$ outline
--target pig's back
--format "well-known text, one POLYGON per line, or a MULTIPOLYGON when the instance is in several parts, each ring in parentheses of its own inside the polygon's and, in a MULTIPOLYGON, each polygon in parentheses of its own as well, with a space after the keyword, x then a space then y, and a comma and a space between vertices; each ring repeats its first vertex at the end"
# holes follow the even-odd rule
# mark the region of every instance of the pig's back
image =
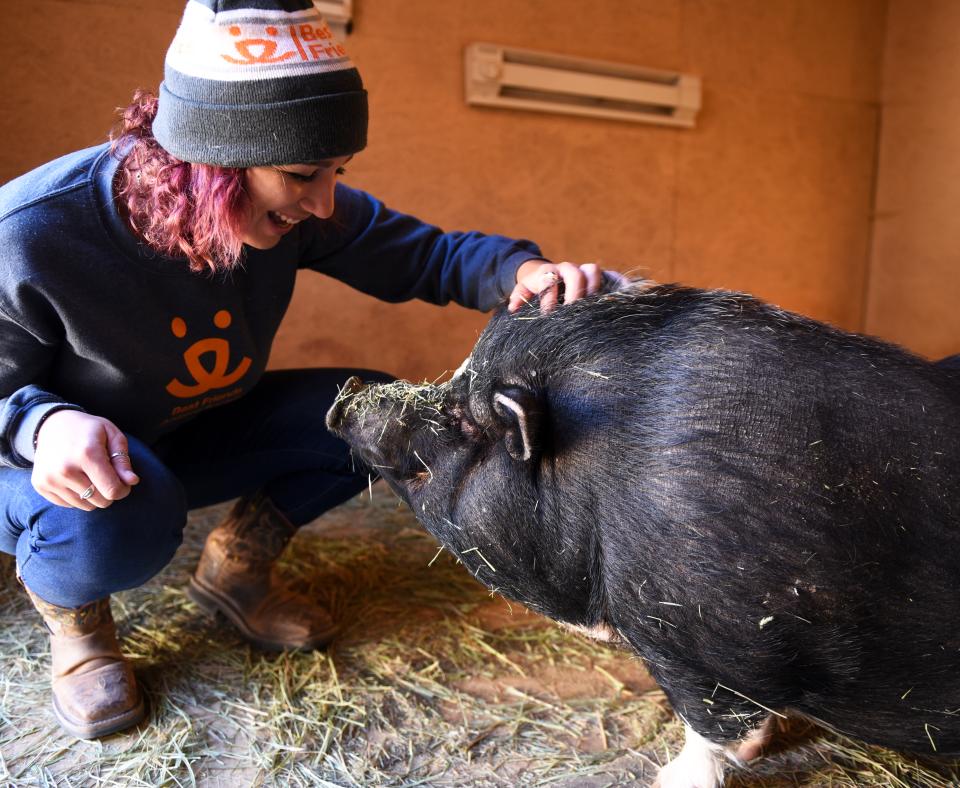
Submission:
POLYGON ((650 322, 634 333, 619 330, 614 312, 606 328, 621 341, 632 378, 630 385, 609 373, 604 397, 623 417, 622 430, 608 433, 611 462, 602 483, 627 490, 600 528, 608 586, 615 623, 652 662, 688 669, 693 658, 703 676, 736 687, 770 707, 791 706, 865 739, 905 749, 929 751, 932 734, 940 752, 960 751, 960 545, 958 476, 960 472, 960 388, 952 365, 938 367, 884 342, 848 334, 737 295, 666 290, 657 316, 655 295, 637 301, 650 322))

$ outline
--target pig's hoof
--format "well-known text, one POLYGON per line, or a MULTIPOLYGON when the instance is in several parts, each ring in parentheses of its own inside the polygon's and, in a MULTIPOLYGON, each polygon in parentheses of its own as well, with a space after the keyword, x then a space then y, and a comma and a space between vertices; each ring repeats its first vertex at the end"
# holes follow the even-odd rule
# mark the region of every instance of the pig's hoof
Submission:
POLYGON ((699 735, 690 726, 685 726, 686 738, 684 746, 678 756, 662 767, 655 783, 660 788, 719 788, 723 783, 724 754, 722 746, 710 742, 699 735))
POLYGON ((662 767, 654 784, 658 788, 720 788, 723 783, 723 770, 722 765, 712 760, 685 758, 681 755, 662 767))

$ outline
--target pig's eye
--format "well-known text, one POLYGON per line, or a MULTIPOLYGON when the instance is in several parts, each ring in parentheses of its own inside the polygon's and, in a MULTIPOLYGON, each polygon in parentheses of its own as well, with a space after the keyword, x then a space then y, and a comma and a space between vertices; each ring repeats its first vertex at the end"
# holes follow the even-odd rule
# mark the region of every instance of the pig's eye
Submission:
POLYGON ((462 406, 457 406, 452 409, 452 415, 458 428, 462 434, 468 438, 473 439, 480 435, 481 430, 462 406))
POLYGON ((462 433, 469 438, 476 438, 481 432, 478 426, 466 417, 462 416, 460 419, 459 426, 462 433))

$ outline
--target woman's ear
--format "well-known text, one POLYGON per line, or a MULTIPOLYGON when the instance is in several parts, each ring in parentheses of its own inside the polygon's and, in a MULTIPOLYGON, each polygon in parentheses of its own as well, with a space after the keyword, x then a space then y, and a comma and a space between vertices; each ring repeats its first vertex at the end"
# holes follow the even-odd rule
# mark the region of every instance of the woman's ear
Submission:
POLYGON ((493 410, 506 427, 504 438, 508 453, 516 460, 525 462, 531 459, 540 445, 544 419, 540 399, 530 391, 515 387, 497 390, 493 397, 493 410))

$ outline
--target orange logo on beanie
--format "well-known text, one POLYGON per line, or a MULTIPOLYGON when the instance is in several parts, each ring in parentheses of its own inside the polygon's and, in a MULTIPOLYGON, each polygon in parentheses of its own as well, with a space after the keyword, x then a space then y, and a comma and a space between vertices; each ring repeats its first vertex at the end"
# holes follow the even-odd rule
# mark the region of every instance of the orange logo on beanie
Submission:
MULTIPOLYGON (((278 57, 275 56, 278 46, 276 41, 260 38, 249 38, 233 42, 242 59, 238 59, 230 55, 222 54, 221 57, 229 62, 237 64, 277 63, 296 55, 292 50, 284 53, 278 57), (256 55, 252 48, 260 48, 256 55)), ((239 36, 243 34, 239 26, 235 25, 230 27, 229 31, 232 36, 239 36)), ((277 36, 278 32, 276 27, 268 26, 265 31, 268 35, 277 36)))
MULTIPOLYGON (((176 377, 167 384, 166 390, 175 397, 182 398, 194 397, 214 389, 230 386, 246 374, 252 363, 250 357, 244 357, 232 372, 227 372, 230 356, 229 343, 224 338, 208 337, 194 342, 184 352, 183 356, 188 370, 196 382, 192 384, 183 384, 176 377), (201 362, 201 357, 211 353, 213 357, 212 367, 208 368, 201 362)), ((232 323, 232 317, 228 311, 220 310, 215 315, 213 321, 217 328, 225 329, 232 323)), ((175 317, 171 324, 171 332, 180 339, 187 335, 187 325, 181 317, 175 317)))
MULTIPOLYGON (((346 57, 346 50, 334 41, 332 34, 324 22, 320 27, 312 24, 289 25, 285 30, 269 24, 264 29, 264 33, 272 38, 249 37, 234 41, 233 45, 239 58, 231 54, 220 54, 221 58, 232 64, 241 65, 256 65, 278 63, 297 56, 304 61, 346 57), (271 39, 279 37, 288 40, 296 47, 278 55, 279 42, 271 39)), ((244 34, 240 25, 230 25, 229 34, 235 38, 244 34)))

